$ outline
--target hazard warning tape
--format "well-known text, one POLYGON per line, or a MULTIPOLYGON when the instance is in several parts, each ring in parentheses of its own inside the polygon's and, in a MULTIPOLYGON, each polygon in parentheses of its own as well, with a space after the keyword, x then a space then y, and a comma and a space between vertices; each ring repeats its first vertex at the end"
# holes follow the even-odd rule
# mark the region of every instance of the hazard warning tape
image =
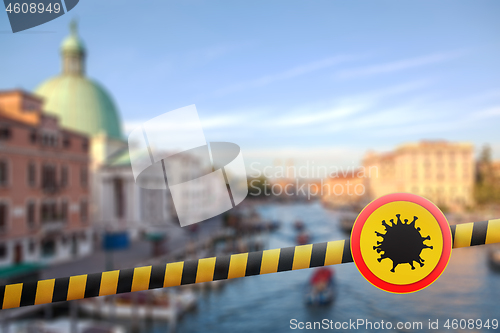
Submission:
MULTIPOLYGON (((3 309, 73 300, 183 285, 236 278, 331 265, 353 262, 349 239, 343 240, 297 246, 194 260, 120 270, 108 271, 104 272, 0 286, 0 298, 3 309)), ((500 219, 450 226, 453 238, 453 248, 495 243, 500 243, 500 219)))
POLYGON ((450 226, 453 239, 453 248, 457 248, 494 243, 500 243, 500 219, 491 220, 450 226))

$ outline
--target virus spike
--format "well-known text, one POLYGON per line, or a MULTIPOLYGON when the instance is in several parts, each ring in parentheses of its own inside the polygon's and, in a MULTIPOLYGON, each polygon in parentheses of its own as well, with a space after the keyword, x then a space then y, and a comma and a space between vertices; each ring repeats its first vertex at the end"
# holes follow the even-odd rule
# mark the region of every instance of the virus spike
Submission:
POLYGON ((428 237, 422 237, 422 241, 429 240, 431 240, 430 236, 426 236, 428 237))
POLYGON ((400 214, 396 214, 397 220, 397 224, 402 224, 400 217, 400 214))
POLYGON ((408 219, 404 219, 405 224, 408 224, 408 219))
POLYGON ((382 256, 379 258, 377 258, 377 261, 380 262, 384 259, 388 258, 388 257, 385 253, 380 255, 382 256))
POLYGON ((414 218, 412 222, 409 224, 413 226, 418 218, 417 216, 414 216, 414 218))
POLYGON ((422 229, 419 227, 417 227, 416 230, 419 231, 422 229))
POLYGON ((433 249, 433 246, 429 246, 424 244, 423 245, 422 249, 429 248, 429 249, 433 249))
POLYGON ((375 232, 378 237, 384 237, 385 235, 386 234, 382 234, 376 231, 375 232))
POLYGON ((418 264, 419 262, 421 268, 422 267, 424 266, 423 260, 420 256, 417 261, 418 264))
POLYGON ((385 220, 383 220, 382 223, 383 226, 387 228, 386 229, 391 227, 391 226, 387 224, 385 220))
POLYGON ((413 264, 413 261, 412 261, 408 264, 410 264, 412 270, 415 270, 415 268, 413 264))

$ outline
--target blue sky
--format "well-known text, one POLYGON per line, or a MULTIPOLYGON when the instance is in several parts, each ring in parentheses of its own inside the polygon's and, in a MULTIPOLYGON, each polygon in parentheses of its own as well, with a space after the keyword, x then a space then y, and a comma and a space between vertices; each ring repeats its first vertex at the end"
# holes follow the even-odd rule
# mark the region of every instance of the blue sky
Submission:
POLYGON ((23 33, 11 34, 6 13, 0 13, 0 89, 21 88, 32 90, 45 79, 60 71, 59 44, 68 33, 69 20, 78 17, 79 31, 88 48, 87 74, 105 86, 113 95, 119 107, 126 130, 161 113, 195 103, 208 140, 236 142, 241 146, 246 162, 271 163, 275 158, 292 159, 299 165, 307 160, 323 163, 345 165, 358 164, 367 149, 389 150, 401 143, 426 139, 442 139, 473 142, 478 150, 485 142, 492 145, 496 158, 500 158, 500 65, 500 1, 264 1, 143 1, 139 2, 86 0, 80 2, 69 14, 23 33))

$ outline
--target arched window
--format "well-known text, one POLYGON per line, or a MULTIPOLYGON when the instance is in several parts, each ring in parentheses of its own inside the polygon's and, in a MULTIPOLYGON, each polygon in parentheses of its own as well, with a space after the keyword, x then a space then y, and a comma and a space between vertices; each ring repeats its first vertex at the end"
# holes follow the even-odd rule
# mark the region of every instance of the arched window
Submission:
POLYGON ((8 207, 6 203, 4 202, 0 202, 0 232, 4 232, 5 231, 7 226, 8 212, 8 207))
POLYGON ((35 203, 31 201, 29 202, 28 202, 26 210, 26 218, 27 224, 29 228, 34 228, 35 224, 35 203))
POLYGON ((8 164, 6 160, 4 159, 0 159, 0 186, 6 186, 8 182, 8 164))
POLYGON ((28 182, 29 186, 34 187, 36 183, 36 167, 34 163, 32 162, 30 162, 28 166, 28 173, 27 171, 28 182))
POLYGON ((83 224, 84 223, 88 222, 88 204, 87 200, 83 199, 80 203, 80 220, 83 224))

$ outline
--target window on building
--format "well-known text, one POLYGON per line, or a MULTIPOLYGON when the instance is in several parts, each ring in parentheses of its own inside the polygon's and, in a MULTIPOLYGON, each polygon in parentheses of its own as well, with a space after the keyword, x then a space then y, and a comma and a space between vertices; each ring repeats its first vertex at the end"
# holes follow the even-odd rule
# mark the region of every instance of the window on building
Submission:
POLYGON ((0 159, 0 187, 8 185, 9 181, 9 167, 8 160, 6 159, 0 159))
POLYGON ((68 167, 65 165, 61 167, 61 182, 60 180, 61 187, 66 187, 68 184, 68 167))
POLYGON ((29 186, 34 187, 36 184, 36 167, 34 163, 32 162, 30 162, 28 166, 28 174, 27 172, 28 182, 29 186))
POLYGON ((63 140, 63 147, 65 148, 69 148, 71 145, 71 140, 69 136, 70 135, 64 135, 63 140))
POLYGON ((82 200, 80 203, 80 220, 83 224, 84 223, 88 221, 88 203, 86 200, 82 200))
POLYGON ((86 187, 88 184, 88 171, 86 166, 82 166, 80 170, 80 177, 81 185, 82 187, 86 187))
POLYGON ((46 239, 42 240, 41 245, 41 250, 42 256, 46 257, 50 257, 54 255, 55 253, 56 246, 55 241, 53 238, 49 238, 51 239, 46 239))
POLYGON ((86 152, 86 150, 87 152, 89 147, 89 143, 88 139, 83 139, 82 142, 82 150, 86 152))
POLYGON ((8 207, 6 203, 0 203, 0 232, 1 232, 5 231, 7 226, 8 212, 8 207))
POLYGON ((114 199, 115 216, 118 218, 123 218, 125 214, 124 207, 124 197, 123 184, 123 180, 120 178, 116 178, 114 179, 113 180, 113 187, 114 195, 115 201, 114 199))
POLYGON ((28 248, 30 253, 33 254, 35 252, 36 248, 36 244, 34 240, 32 240, 29 242, 29 246, 28 248))
POLYGON ((7 140, 11 138, 11 130, 9 126, 7 125, 0 125, 0 140, 7 140))
POLYGON ((5 259, 7 256, 7 248, 5 244, 3 243, 1 243, 0 246, 0 257, 1 259, 5 259))
POLYGON ((6 160, 0 160, 0 186, 6 186, 8 181, 8 165, 6 160))
POLYGON ((33 202, 29 202, 27 205, 26 214, 27 224, 29 228, 34 228, 36 222, 35 221, 35 203, 33 202))
POLYGON ((63 200, 61 206, 61 217, 62 221, 67 222, 68 220, 68 202, 67 200, 63 200))
POLYGON ((56 167, 53 165, 49 165, 47 164, 42 167, 42 188, 45 190, 51 191, 55 190, 57 185, 56 182, 56 167))
POLYGON ((46 202, 42 203, 40 211, 41 211, 40 218, 40 219, 42 223, 55 221, 57 218, 57 210, 56 203, 54 202, 46 202))
POLYGON ((37 140, 37 134, 36 130, 32 130, 30 133, 29 139, 30 137, 30 141, 32 144, 36 144, 37 140))

